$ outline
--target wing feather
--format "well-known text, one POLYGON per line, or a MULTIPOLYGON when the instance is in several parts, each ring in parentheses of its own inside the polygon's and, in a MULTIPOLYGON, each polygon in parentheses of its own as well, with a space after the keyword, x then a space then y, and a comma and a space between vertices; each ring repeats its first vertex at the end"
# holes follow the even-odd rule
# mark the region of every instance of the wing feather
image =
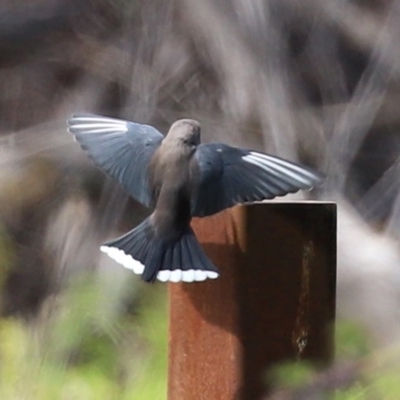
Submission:
POLYGON ((308 168, 274 156, 259 152, 233 147, 218 143, 202 144, 197 148, 194 160, 195 164, 197 180, 191 203, 192 216, 205 216, 214 214, 239 203, 246 203, 268 199, 296 192, 303 189, 310 189, 321 184, 324 179, 323 175, 308 168))
POLYGON ((68 122, 68 128, 82 148, 99 168, 105 172, 111 177, 119 182, 130 195, 143 204, 148 207, 152 206, 154 201, 149 187, 147 171, 151 158, 161 143, 163 136, 159 131, 148 125, 144 125, 108 117, 86 114, 75 114, 68 122))

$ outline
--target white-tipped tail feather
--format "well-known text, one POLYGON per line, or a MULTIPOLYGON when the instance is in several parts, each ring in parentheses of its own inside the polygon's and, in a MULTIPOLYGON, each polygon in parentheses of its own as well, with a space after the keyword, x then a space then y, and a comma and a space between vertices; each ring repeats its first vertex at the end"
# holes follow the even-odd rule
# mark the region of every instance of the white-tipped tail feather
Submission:
POLYGON ((102 252, 106 254, 115 261, 126 268, 131 270, 135 273, 141 275, 143 272, 145 267, 140 261, 136 260, 130 255, 125 254, 123 251, 115 247, 101 246, 100 249, 102 252))
POLYGON ((147 218, 136 228, 122 236, 101 246, 100 250, 118 263, 137 274, 141 275, 143 280, 150 282, 157 280, 164 282, 194 282, 217 278, 219 274, 216 268, 207 257, 201 248, 190 226, 178 237, 166 241, 156 235, 150 218, 147 218))
POLYGON ((157 275, 157 279, 162 282, 168 282, 166 281, 175 282, 195 282, 204 281, 207 279, 214 279, 218 278, 219 274, 213 271, 197 270, 191 269, 189 270, 174 270, 170 271, 168 270, 164 270, 160 271, 157 275))
MULTIPOLYGON (((157 279, 161 282, 197 282, 204 281, 207 279, 216 279, 220 275, 214 271, 200 270, 190 269, 186 270, 176 269, 171 270, 162 270, 157 273, 157 279)), ((106 254, 112 259, 124 267, 131 270, 136 274, 140 275, 143 274, 145 267, 140 261, 136 260, 130 255, 124 253, 124 251, 117 248, 103 245, 99 249, 106 254)))

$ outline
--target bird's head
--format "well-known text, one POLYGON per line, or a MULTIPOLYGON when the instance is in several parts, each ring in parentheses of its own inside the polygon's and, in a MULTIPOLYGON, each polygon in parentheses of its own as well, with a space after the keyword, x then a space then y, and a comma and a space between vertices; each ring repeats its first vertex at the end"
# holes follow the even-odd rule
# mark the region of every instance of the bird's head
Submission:
POLYGON ((201 133, 200 123, 195 120, 189 119, 182 119, 173 123, 167 135, 168 140, 170 140, 178 144, 186 146, 193 148, 199 145, 201 140, 200 131, 201 133))

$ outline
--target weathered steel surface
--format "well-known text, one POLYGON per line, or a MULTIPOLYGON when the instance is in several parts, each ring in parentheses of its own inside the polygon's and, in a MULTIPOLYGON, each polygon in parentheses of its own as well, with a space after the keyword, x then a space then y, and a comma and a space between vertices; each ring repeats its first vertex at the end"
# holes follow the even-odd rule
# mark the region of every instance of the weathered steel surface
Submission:
POLYGON ((336 254, 336 207, 334 203, 273 203, 236 207, 209 218, 197 219, 193 222, 193 227, 207 254, 220 269, 221 277, 217 280, 191 284, 170 284, 169 396, 169 400, 233 399, 238 400, 259 399, 266 390, 266 373, 269 367, 278 362, 289 359, 309 359, 318 362, 328 362, 332 356, 333 346, 332 332, 335 310, 336 254))

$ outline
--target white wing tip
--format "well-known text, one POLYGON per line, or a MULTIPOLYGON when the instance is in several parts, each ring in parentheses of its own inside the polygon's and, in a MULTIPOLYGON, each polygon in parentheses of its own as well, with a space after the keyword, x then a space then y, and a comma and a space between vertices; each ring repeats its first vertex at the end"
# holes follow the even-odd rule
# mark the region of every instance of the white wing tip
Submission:
POLYGON ((96 116, 83 115, 81 116, 77 115, 66 121, 70 128, 77 129, 89 133, 100 133, 104 132, 104 133, 116 131, 121 132, 128 132, 128 122, 124 120, 116 119, 108 117, 96 116))
POLYGON ((273 175, 279 179, 283 179, 284 177, 288 177, 298 182, 300 186, 299 189, 307 190, 311 190, 315 187, 323 183, 322 174, 321 176, 307 168, 290 161, 284 160, 277 157, 266 154, 251 151, 242 157, 243 160, 256 166, 273 175))

